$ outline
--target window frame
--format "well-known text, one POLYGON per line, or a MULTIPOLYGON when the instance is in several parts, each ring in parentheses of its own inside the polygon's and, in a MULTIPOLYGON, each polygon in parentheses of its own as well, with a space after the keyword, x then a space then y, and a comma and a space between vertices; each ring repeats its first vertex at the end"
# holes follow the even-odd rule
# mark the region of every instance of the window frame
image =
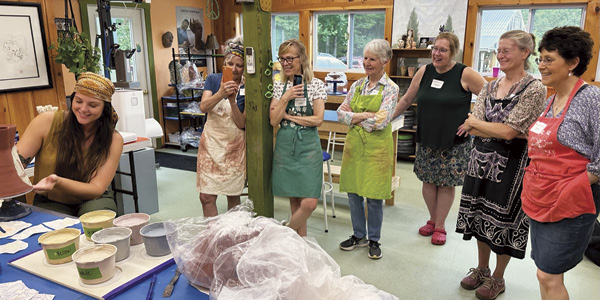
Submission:
MULTIPOLYGON (((326 10, 313 12, 311 28, 312 36, 311 40, 312 44, 312 55, 313 59, 312 63, 313 71, 318 72, 332 72, 330 71, 349 73, 357 73, 364 74, 364 68, 352 68, 348 68, 348 62, 352 63, 351 57, 355 56, 352 49, 352 46, 354 42, 354 15, 363 14, 368 14, 381 13, 386 19, 386 9, 382 8, 376 8, 374 9, 348 10, 326 10), (319 54, 318 47, 318 17, 321 15, 334 15, 336 14, 347 14, 349 19, 347 32, 348 38, 348 44, 346 54, 347 58, 346 69, 316 69, 317 62, 317 58, 319 54)), ((380 38, 385 40, 385 28, 380 38)), ((359 54, 362 58, 362 53, 359 54)))
MULTIPOLYGON (((481 27, 483 10, 519 10, 528 9, 529 11, 528 17, 526 25, 527 32, 532 33, 534 25, 532 21, 535 19, 535 10, 554 9, 581 9, 581 15, 579 27, 585 30, 585 24, 587 13, 587 5, 584 3, 567 3, 563 4, 540 4, 518 5, 505 5, 499 6, 495 5, 477 6, 477 16, 472 57, 472 68, 477 71, 479 68, 479 56, 481 27)), ((493 72, 478 72, 483 76, 491 77, 493 72)), ((536 43, 539 43, 542 37, 536 37, 536 43)), ((542 77, 538 74, 533 74, 533 76, 538 78, 542 77)))

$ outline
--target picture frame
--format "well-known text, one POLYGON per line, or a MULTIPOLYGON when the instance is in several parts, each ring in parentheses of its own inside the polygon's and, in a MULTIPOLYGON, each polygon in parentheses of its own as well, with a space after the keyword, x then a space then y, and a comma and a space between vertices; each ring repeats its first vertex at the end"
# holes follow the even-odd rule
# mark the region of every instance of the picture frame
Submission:
POLYGON ((49 60, 48 49, 45 36, 41 5, 40 3, 12 2, 0 1, 0 37, 0 73, 0 93, 40 89, 53 88, 49 60))

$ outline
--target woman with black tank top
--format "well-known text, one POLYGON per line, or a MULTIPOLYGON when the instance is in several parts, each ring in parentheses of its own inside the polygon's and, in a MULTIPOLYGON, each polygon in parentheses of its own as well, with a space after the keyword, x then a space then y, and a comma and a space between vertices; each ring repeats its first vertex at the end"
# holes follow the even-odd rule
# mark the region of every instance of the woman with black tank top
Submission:
POLYGON ((471 68, 457 62, 452 59, 460 48, 460 42, 455 34, 447 32, 437 35, 432 52, 432 63, 418 70, 407 91, 399 101, 394 114, 394 118, 403 113, 413 102, 417 101, 417 131, 416 135, 417 149, 414 171, 419 179, 423 182, 422 193, 431 218, 419 230, 420 235, 431 236, 431 244, 444 245, 446 240, 445 221, 455 196, 455 186, 462 185, 468 161, 471 144, 467 133, 460 126, 468 116, 472 94, 478 94, 486 81, 481 75, 471 68))

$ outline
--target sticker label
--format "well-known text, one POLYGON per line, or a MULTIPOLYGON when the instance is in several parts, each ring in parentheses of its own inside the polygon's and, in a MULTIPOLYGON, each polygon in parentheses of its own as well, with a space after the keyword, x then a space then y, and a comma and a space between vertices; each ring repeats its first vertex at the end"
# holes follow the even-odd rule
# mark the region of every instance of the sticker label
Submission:
POLYGON ((91 280, 98 279, 102 277, 101 271, 100 271, 99 267, 91 268, 83 268, 77 267, 79 275, 82 279, 91 280))
POLYGON ((539 134, 544 130, 547 125, 547 124, 544 123, 539 121, 536 121, 536 122, 532 127, 530 131, 534 133, 539 134))
POLYGON ((241 96, 245 96, 245 88, 241 88, 239 91, 239 95, 241 96))
POLYGON ((62 248, 56 249, 47 249, 46 252, 48 256, 49 260, 57 260, 65 258, 71 256, 76 250, 75 243, 72 243, 62 248))
POLYGON ((92 235, 96 232, 104 228, 91 228, 83 227, 84 232, 86 236, 91 238, 92 235))
POLYGON ((441 89, 444 83, 445 82, 437 79, 433 79, 432 84, 431 82, 431 87, 438 89, 441 89))
POLYGON ((295 106, 298 107, 302 107, 306 106, 306 98, 295 98, 295 106))

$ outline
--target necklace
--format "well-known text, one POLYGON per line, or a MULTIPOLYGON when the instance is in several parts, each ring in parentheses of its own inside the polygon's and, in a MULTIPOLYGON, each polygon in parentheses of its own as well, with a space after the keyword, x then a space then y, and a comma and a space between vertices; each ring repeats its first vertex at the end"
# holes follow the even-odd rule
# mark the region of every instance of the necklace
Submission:
POLYGON ((553 98, 552 108, 553 116, 556 117, 564 108, 566 104, 567 100, 567 98, 565 97, 561 97, 560 99, 555 95, 554 100, 553 98))

